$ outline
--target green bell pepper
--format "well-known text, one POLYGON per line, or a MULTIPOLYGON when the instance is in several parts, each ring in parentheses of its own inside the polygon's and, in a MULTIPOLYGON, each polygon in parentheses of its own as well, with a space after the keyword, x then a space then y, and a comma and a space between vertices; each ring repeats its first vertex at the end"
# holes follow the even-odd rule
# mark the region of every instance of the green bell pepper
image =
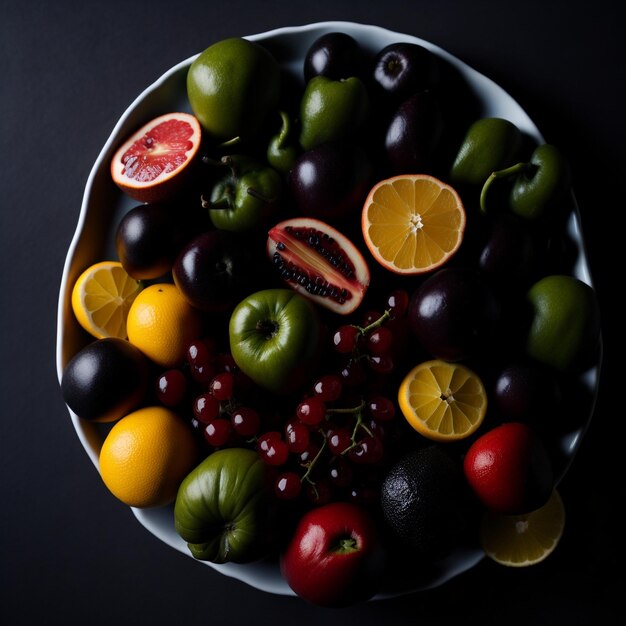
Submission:
POLYGON ((521 131, 512 123, 506 119, 490 117, 478 120, 471 125, 459 149, 451 169, 449 178, 452 184, 482 185, 492 172, 507 166, 511 163, 521 143, 521 131))
POLYGON ((369 114, 370 106, 369 97, 364 83, 357 77, 351 77, 346 79, 334 80, 319 74, 311 79, 307 84, 300 103, 300 119, 301 129, 299 143, 305 152, 323 143, 343 139, 351 135, 364 124, 369 114))
POLYGON ((495 180, 515 177, 509 198, 509 207, 512 212, 528 220, 535 220, 544 215, 549 208, 555 204, 570 187, 571 174, 569 164, 567 160, 558 148, 550 144, 542 144, 534 150, 528 162, 521 162, 499 171, 494 171, 485 182, 481 194, 480 205, 484 213, 487 209, 486 203, 487 193, 495 180))
POLYGON ((185 477, 179 488, 174 508, 175 531, 185 540, 192 555, 195 559, 219 563, 231 562, 242 563, 259 558, 265 551, 270 517, 266 488, 266 467, 255 451, 242 448, 226 448, 212 453, 185 477))
POLYGON ((246 231, 254 229, 273 213, 282 191, 282 181, 280 175, 271 167, 253 158, 243 155, 227 155, 222 158, 220 164, 228 167, 228 172, 215 183, 211 191, 209 201, 202 195, 202 206, 209 209, 209 215, 214 226, 219 229, 231 231, 246 231))

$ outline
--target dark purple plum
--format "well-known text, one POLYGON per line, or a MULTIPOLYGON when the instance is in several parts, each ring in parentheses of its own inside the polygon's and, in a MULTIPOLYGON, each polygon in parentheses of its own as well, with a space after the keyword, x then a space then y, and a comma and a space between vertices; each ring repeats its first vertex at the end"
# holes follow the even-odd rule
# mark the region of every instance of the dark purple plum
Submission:
POLYGON ((427 173, 433 168, 434 154, 443 133, 443 118, 437 101, 432 92, 424 91, 412 95, 400 105, 392 116, 385 134, 385 152, 391 175, 422 173, 427 173))
POLYGON ((148 280, 160 277, 169 272, 180 250, 191 235, 191 220, 184 209, 170 205, 153 203, 140 205, 132 209, 121 219, 116 232, 116 250, 121 263, 128 274, 138 280, 148 280))
POLYGON ((225 312, 242 298, 246 289, 254 282, 254 268, 249 245, 235 234, 226 231, 212 230, 197 235, 182 249, 174 264, 172 272, 175 284, 190 304, 201 311, 210 312, 225 312))
POLYGON ((373 78, 374 84, 378 90, 398 104, 415 93, 436 87, 439 79, 439 71, 436 57, 427 49, 417 44, 406 42, 397 42, 387 46, 378 53, 374 61, 373 78))
POLYGON ((534 254, 533 238, 526 224, 522 220, 511 214, 503 213, 496 216, 491 223, 488 229, 487 240, 480 254, 479 263, 480 269, 490 276, 502 280, 513 281, 530 276, 533 270, 534 254))
POLYGON ((62 395, 69 408, 82 419, 97 422, 111 422, 119 419, 139 406, 147 395, 150 370, 148 360, 139 349, 123 339, 110 337, 96 340, 90 343, 75 354, 65 367, 61 383, 62 395))
POLYGON ((494 406, 504 419, 516 421, 521 421, 531 424, 540 424, 545 420, 553 420, 554 413, 559 406, 561 398, 560 388, 557 379, 552 371, 538 364, 527 362, 516 362, 505 366, 496 376, 492 395, 494 406))
POLYGON ((427 279, 412 295, 408 313, 411 330, 424 349, 434 357, 450 361, 459 361, 489 350, 497 332, 501 317, 501 304, 480 272, 471 268, 443 268, 427 279))
POLYGON ((297 160, 291 170, 288 177, 291 194, 301 214, 330 221, 340 220, 360 210, 371 185, 373 168, 367 153, 348 142, 334 142, 320 145, 303 153, 297 160))
POLYGON ((304 62, 304 77, 307 82, 315 76, 322 75, 335 80, 345 79, 354 76, 360 76, 362 72, 364 55, 357 41, 348 34, 340 32, 330 32, 319 37, 308 49, 304 62))

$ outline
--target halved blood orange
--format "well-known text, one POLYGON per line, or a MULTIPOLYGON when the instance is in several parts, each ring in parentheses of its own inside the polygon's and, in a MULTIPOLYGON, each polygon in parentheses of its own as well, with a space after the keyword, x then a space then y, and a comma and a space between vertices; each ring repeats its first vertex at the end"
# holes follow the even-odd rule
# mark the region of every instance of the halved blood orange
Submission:
POLYGON ((456 252, 462 243, 466 221, 465 209, 456 189, 432 176, 421 174, 396 176, 379 182, 372 188, 365 201, 362 213, 362 229, 365 242, 373 256, 381 265, 398 274, 420 274, 439 268, 456 252))
POLYGON ((185 174, 189 172, 189 166, 198 154, 201 140, 201 128, 197 119, 191 114, 179 112, 165 114, 153 119, 138 130, 125 141, 116 152, 111 162, 111 174, 114 181, 123 191, 133 198, 141 202, 151 202, 164 201, 172 197, 184 182, 185 174))

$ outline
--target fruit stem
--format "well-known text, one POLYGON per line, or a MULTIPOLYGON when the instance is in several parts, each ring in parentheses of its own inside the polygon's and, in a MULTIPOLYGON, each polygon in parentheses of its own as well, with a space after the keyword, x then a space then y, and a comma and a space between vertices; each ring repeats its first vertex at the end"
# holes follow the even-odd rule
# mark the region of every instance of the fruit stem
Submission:
POLYGON ((273 203, 276 199, 276 197, 269 198, 265 196, 253 188, 249 187, 246 191, 247 191, 248 195, 252 196, 252 197, 261 201, 267 204, 273 203))
POLYGON ((280 110, 280 113, 282 124, 278 137, 276 144, 278 148, 282 148, 290 132, 290 121, 288 116, 286 112, 280 110))
POLYGON ((365 402, 363 400, 359 405, 355 407, 345 408, 330 408, 326 409, 326 416, 333 414, 349 414, 354 413, 359 414, 365 406, 365 402))
POLYGON ((227 148, 238 145, 241 141, 241 137, 240 136, 236 136, 234 137, 225 141, 218 145, 218 148, 227 148))
POLYGON ((361 404, 355 412, 356 414, 356 422, 352 432, 351 437, 352 444, 340 453, 343 455, 347 453, 358 445, 357 438, 358 429, 363 428, 369 436, 373 437, 373 434, 369 428, 363 423, 362 416, 362 410, 365 406, 365 402, 362 402, 361 404))
POLYGON ((307 469, 305 473, 302 477, 301 482, 307 481, 315 487, 315 482, 310 479, 309 477, 316 463, 319 459, 326 448, 327 442, 326 438, 324 436, 320 449, 314 458, 306 465, 307 469))
POLYGON ((227 193, 221 198, 216 202, 212 202, 204 198, 204 195, 201 195, 201 204, 202 208, 212 210, 229 210, 233 208, 232 195, 227 193))
POLYGON ((384 322, 391 317, 391 309, 386 309, 382 315, 376 320, 365 327, 361 327, 357 326, 358 331, 361 335, 365 335, 375 329, 383 325, 384 322))
POLYGON ((521 162, 504 169, 492 172, 485 182, 481 190, 480 199, 480 208, 483 213, 487 213, 486 202, 488 192, 491 186, 496 179, 511 177, 525 171, 531 164, 527 162, 521 162))

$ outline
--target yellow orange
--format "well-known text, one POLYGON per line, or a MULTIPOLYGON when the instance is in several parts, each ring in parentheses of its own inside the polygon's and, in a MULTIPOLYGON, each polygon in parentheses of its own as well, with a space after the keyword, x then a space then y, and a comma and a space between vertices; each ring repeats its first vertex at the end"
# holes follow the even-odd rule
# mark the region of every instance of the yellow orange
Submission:
POLYGON ((190 428, 177 414, 163 407, 151 406, 132 412, 117 422, 105 438, 99 457, 100 473, 105 484, 112 494, 127 505, 140 508, 162 506, 171 503, 175 498, 180 483, 198 461, 198 450, 196 441, 190 428))
POLYGON ((145 288, 135 299, 128 313, 127 322, 128 340, 154 362, 165 368, 171 368, 181 364, 189 344, 200 337, 202 332, 202 318, 200 312, 189 304, 175 285, 168 283, 158 283, 145 288))
POLYGON ((400 274, 420 274, 441 266, 457 251, 462 242, 466 221, 464 206, 456 190, 434 177, 421 174, 397 176, 378 182, 371 190, 364 204, 362 215, 362 229, 365 243, 376 260, 387 269, 400 274))

